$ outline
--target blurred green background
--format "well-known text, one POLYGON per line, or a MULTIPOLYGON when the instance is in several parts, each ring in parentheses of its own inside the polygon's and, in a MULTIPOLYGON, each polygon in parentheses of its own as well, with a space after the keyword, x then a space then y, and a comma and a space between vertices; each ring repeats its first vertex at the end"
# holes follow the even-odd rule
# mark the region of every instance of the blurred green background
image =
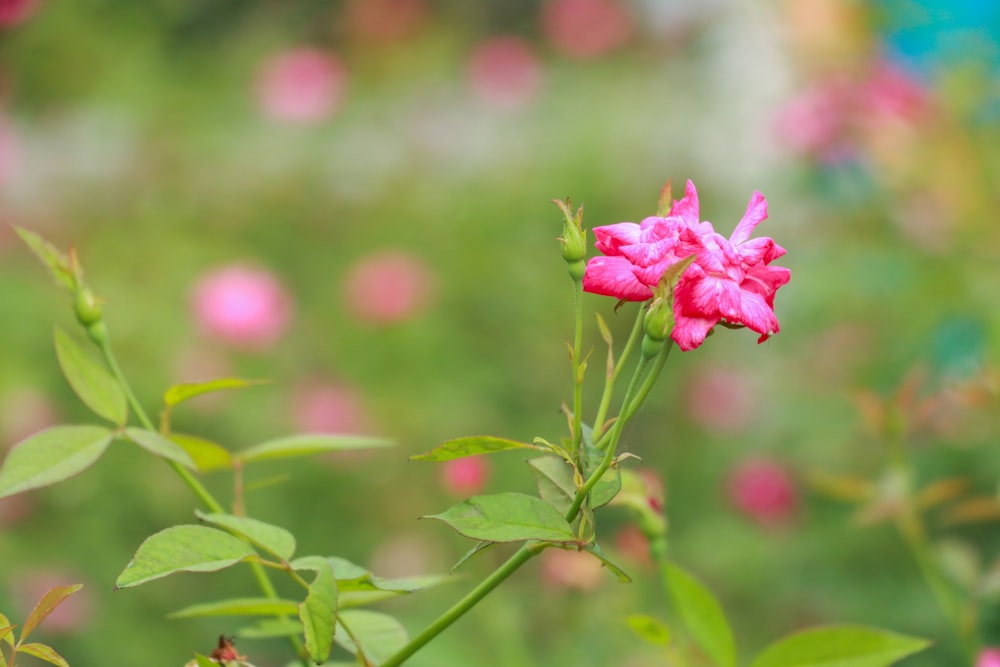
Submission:
MULTIPOLYGON (((248 492, 249 512, 294 530, 301 552, 344 556, 386 575, 446 571, 470 545, 437 523, 416 521, 460 499, 436 465, 406 461, 448 438, 473 434, 558 440, 566 426, 558 408, 571 396, 564 340, 572 334, 572 294, 556 241, 562 223, 552 198, 585 204, 587 227, 649 216, 665 180, 698 185, 703 216, 728 236, 755 188, 766 194, 772 216, 757 229, 787 248, 792 280, 775 299, 782 332, 758 348, 752 333, 721 330, 697 351, 677 355, 624 442, 664 484, 673 553, 721 596, 745 656, 800 626, 837 621, 867 623, 936 640, 934 648, 902 665, 960 665, 958 643, 891 522, 858 521, 857 509, 816 490, 815 472, 879 478, 886 446, 870 429, 877 397, 890 401, 904 385, 915 398, 899 402, 920 484, 957 475, 968 479, 967 497, 992 497, 997 481, 995 362, 1000 341, 998 175, 998 8, 991 2, 789 0, 785 2, 613 0, 352 0, 348 2, 0 0, 0 446, 6 447, 48 424, 91 420, 62 379, 51 348, 51 325, 74 326, 65 299, 8 226, 30 227, 62 247, 75 245, 104 308, 122 364, 150 411, 170 383, 229 375, 272 379, 271 384, 179 408, 174 427, 239 448, 300 429, 350 430, 393 437, 397 449, 282 464, 249 474, 249 483, 286 473, 290 480, 248 492), (263 272, 278 284, 276 330, 263 342, 221 334, 198 316, 199 293, 215 271, 235 265, 263 272), (770 515, 740 505, 733 482, 750 461, 787 473, 770 515)), ((238 619, 178 621, 164 615, 187 604, 251 592, 249 572, 181 576, 116 593, 111 585, 143 538, 168 525, 193 521, 194 499, 164 465, 118 443, 96 467, 62 485, 0 502, 0 608, 19 620, 48 585, 84 581, 86 588, 40 636, 75 664, 178 666, 240 627, 238 619)), ((623 537, 629 517, 612 509, 601 515, 607 548, 641 583, 620 586, 609 574, 560 578, 536 561, 412 661, 415 665, 659 665, 664 657, 635 639, 621 619, 634 611, 666 617, 667 601, 652 570, 623 537)), ((1000 614, 987 585, 1000 540, 994 523, 970 520, 958 498, 931 513, 932 533, 957 584, 977 591, 983 640, 1000 645, 1000 614)), ((465 565, 465 580, 385 605, 415 633, 501 559, 499 549, 465 565)), ((522 456, 491 458, 484 492, 532 489, 522 456)), ((623 341, 635 311, 588 294, 585 306, 602 314, 623 341)), ((285 664, 283 643, 238 642, 258 667, 285 664)), ((594 349, 588 398, 594 406, 604 351, 589 313, 586 345, 594 349)), ((206 483, 229 498, 231 478, 216 474, 206 483)))

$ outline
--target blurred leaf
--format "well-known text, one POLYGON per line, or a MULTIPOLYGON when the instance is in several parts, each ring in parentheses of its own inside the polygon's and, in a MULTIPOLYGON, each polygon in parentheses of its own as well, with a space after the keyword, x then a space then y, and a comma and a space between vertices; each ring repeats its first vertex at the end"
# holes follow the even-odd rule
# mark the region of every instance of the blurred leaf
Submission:
POLYGON ((194 462, 197 470, 202 473, 220 470, 227 470, 232 468, 232 457, 228 451, 219 444, 197 436, 172 432, 166 437, 185 450, 194 462))
POLYGON ((10 623, 8 618, 2 614, 0 614, 0 641, 4 641, 13 647, 14 645, 14 640, 13 631, 17 626, 10 623))
POLYGON ((251 626, 247 626, 238 630, 237 635, 242 638, 249 639, 267 639, 300 635, 304 632, 303 627, 301 622, 295 619, 289 618, 282 619, 263 619, 251 626))
POLYGON ((299 605, 298 614, 303 624, 306 650, 313 661, 319 663, 325 661, 329 655, 334 641, 337 618, 337 584, 331 567, 317 569, 314 581, 310 585, 306 599, 299 605))
POLYGON ((15 230, 20 237, 29 247, 36 256, 46 265, 55 281, 70 290, 75 289, 75 280, 69 264, 68 257, 39 235, 26 229, 14 226, 15 230))
POLYGON ((531 468, 536 481, 539 496, 546 502, 553 506, 564 516, 568 512, 577 491, 576 485, 574 481, 574 468, 558 456, 543 456, 529 459, 526 461, 531 468))
POLYGON ((166 406, 171 408, 187 400, 203 394, 221 391, 251 387, 269 383, 265 380, 248 380, 237 378, 222 378, 210 381, 198 383, 189 383, 174 385, 168 388, 164 394, 163 401, 166 406))
POLYGON ((736 667, 736 650, 730 626, 720 605, 714 596, 705 586, 684 570, 672 563, 665 563, 662 568, 668 590, 681 620, 691 637, 719 667, 736 667))
POLYGON ((432 515, 424 517, 443 521, 459 533, 472 538, 497 542, 510 542, 528 540, 571 542, 576 540, 571 528, 556 508, 541 499, 518 493, 502 493, 494 495, 472 497, 438 515, 432 515))
POLYGON ((644 614, 632 614, 626 617, 625 622, 634 633, 641 639, 650 644, 657 646, 668 646, 671 640, 671 633, 669 627, 660 620, 644 614))
POLYGON ((292 558, 296 547, 295 537, 286 529, 251 518, 219 513, 206 513, 196 510, 195 515, 203 521, 228 530, 248 539, 257 546, 283 560, 288 560, 292 558))
POLYGON ((264 615, 268 616, 283 615, 296 615, 298 610, 298 602, 291 600, 264 598, 234 598, 231 599, 192 605, 168 614, 168 618, 184 618, 214 616, 251 616, 264 615))
POLYGON ((69 667, 68 662, 51 647, 45 644, 37 643, 20 644, 17 652, 31 655, 59 667, 69 667))
POLYGON ((947 526, 1000 520, 1000 501, 993 497, 984 496, 967 500, 956 504, 948 508, 942 519, 942 523, 947 526))
POLYGON ((582 550, 589 553, 597 558, 602 562, 603 566, 608 568, 618 579, 621 583, 629 583, 633 580, 622 568, 607 558, 599 547, 596 542, 586 545, 582 550))
POLYGON ((219 667, 219 663, 205 656, 195 653, 195 662, 198 667, 219 667))
POLYGON ((133 558, 118 578, 114 586, 115 590, 134 586, 179 572, 209 572, 227 568, 257 554, 250 545, 225 531, 198 525, 181 525, 168 528, 149 537, 141 544, 133 558))
POLYGON ((0 499, 28 490, 53 484, 69 478, 83 471, 99 459, 113 439, 113 433, 104 427, 70 425, 53 427, 29 437, 16 445, 10 450, 0 472, 0 499))
POLYGON ((782 639, 768 647, 752 662, 751 667, 885 667, 928 646, 929 641, 862 626, 830 626, 805 630, 782 639))
POLYGON ((241 451, 234 455, 235 459, 245 463, 266 460, 301 456, 327 452, 333 452, 386 447, 394 445, 390 440, 359 436, 344 435, 302 434, 269 441, 241 451))
MULTIPOLYGON (((596 509, 609 503, 618 493, 621 489, 621 477, 619 471, 616 467, 606 471, 590 491, 590 497, 588 505, 591 509, 596 509)), ((600 466, 605 455, 605 451, 594 446, 590 442, 591 429, 586 429, 584 443, 584 476, 586 477, 600 466)))
POLYGON ((28 636, 45 618, 69 596, 82 588, 81 584, 54 587, 46 592, 38 602, 25 620, 20 636, 20 641, 24 641, 28 636))
POLYGON ((972 544, 956 539, 942 539, 933 544, 934 555, 937 559, 944 573, 955 583, 962 587, 967 591, 973 591, 979 581, 981 565, 978 551, 972 544))
POLYGON ((126 396, 117 381, 107 369, 90 355, 77 341, 57 326, 54 330, 55 347, 60 367, 70 385, 79 398, 96 414, 118 425, 123 425, 129 417, 126 396))
POLYGON ((953 499, 961 495, 969 486, 970 482, 967 478, 953 477, 935 481, 929 484, 919 491, 917 498, 917 503, 921 509, 928 509, 953 499))
POLYGON ((872 482, 859 477, 833 474, 821 471, 812 471, 805 474, 805 481, 820 494, 836 500, 852 502, 864 502, 870 500, 875 495, 875 486, 872 482))
POLYGON ((379 665, 408 643, 408 635, 405 629, 394 617, 381 613, 364 610, 349 610, 341 613, 335 640, 338 645, 353 654, 357 654, 359 650, 351 636, 355 638, 360 645, 360 651, 369 662, 379 665), (349 628, 350 635, 342 628, 349 628))
POLYGON ((124 434, 127 438, 152 454, 175 462, 189 469, 196 470, 197 466, 195 462, 185 449, 173 441, 154 431, 133 427, 125 428, 124 434))
POLYGON ((536 445, 490 436, 470 436, 447 441, 437 447, 425 453, 411 456, 409 460, 438 461, 447 461, 471 456, 518 449, 539 449, 536 445))

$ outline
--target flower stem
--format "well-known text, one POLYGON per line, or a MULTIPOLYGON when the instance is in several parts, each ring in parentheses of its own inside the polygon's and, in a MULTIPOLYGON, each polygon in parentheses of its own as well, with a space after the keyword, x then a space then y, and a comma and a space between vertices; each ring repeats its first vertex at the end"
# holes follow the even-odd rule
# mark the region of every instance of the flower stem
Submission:
POLYGON ((575 327, 572 357, 573 387, 573 413, 571 454, 575 457, 579 451, 582 441, 582 395, 583 375, 581 363, 582 333, 583 308, 582 303, 583 290, 582 285, 582 279, 574 278, 575 327))
MULTIPOLYGON (((152 431, 156 430, 148 416, 132 390, 118 363, 111 346, 107 327, 101 320, 85 328, 88 336, 97 345, 117 382, 125 394, 128 402, 140 423, 147 429, 152 431)), ((216 513, 225 513, 225 509, 191 472, 173 460, 166 461, 208 509, 216 513)), ((267 598, 275 600, 280 599, 263 566, 259 562, 249 561, 249 565, 260 590, 267 598)), ((304 667, 309 665, 303 657, 302 643, 294 636, 289 635, 288 640, 296 656, 304 667)))
POLYGON ((382 664, 381 667, 397 667, 402 664, 415 653, 468 611, 525 563, 544 549, 544 545, 535 542, 525 544, 504 563, 423 631, 382 664))
POLYGON ((616 362, 612 371, 607 377, 599 407, 593 426, 593 439, 599 438, 603 432, 604 424, 613 394, 614 388, 618 377, 635 344, 639 339, 639 335, 642 330, 643 316, 643 309, 640 307, 631 332, 625 346, 616 362))

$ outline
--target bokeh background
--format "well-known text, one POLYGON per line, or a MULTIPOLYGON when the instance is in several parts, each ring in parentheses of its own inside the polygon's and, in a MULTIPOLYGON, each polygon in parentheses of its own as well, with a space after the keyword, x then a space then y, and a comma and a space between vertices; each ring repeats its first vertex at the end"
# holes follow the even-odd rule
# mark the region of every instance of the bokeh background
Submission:
MULTIPOLYGON (((920 483, 961 476, 974 506, 952 496, 929 514, 931 533, 955 585, 977 597, 982 640, 1000 645, 1000 614, 991 596, 998 539, 994 501, 1000 464, 995 428, 1000 273, 998 98, 1000 8, 988 1, 489 0, 205 1, 0 0, 0 448, 50 424, 90 420, 61 377, 49 342, 52 323, 73 327, 67 303, 8 225, 24 226, 77 250, 105 308, 123 367, 151 411, 169 383, 233 376, 271 379, 265 387, 197 400, 177 412, 174 426, 238 448, 298 430, 368 433, 396 439, 395 450, 286 463, 250 473, 249 510, 298 534, 301 553, 340 554, 386 575, 446 571, 470 545, 438 523, 417 521, 472 493, 532 489, 522 457, 511 454, 458 470, 406 459, 447 439, 472 433, 557 440, 566 428, 559 407, 571 394, 564 341, 572 332, 572 295, 556 239, 562 223, 554 197, 585 204, 586 226, 640 219, 653 212, 663 182, 696 182, 706 218, 728 236, 755 188, 768 197, 771 217, 757 229, 785 246, 793 280, 776 298, 782 332, 759 347, 751 333, 721 330, 696 352, 677 354, 624 444, 664 487, 673 554, 712 587, 730 613, 744 656, 800 626, 836 621, 866 623, 934 639, 935 648, 902 665, 962 665, 958 642, 881 503, 864 508, 835 499, 881 477, 888 455, 878 424, 902 422, 920 483)), ((0 610, 20 619, 49 584, 83 582, 86 586, 38 633, 74 663, 176 667, 240 627, 238 619, 168 621, 165 614, 188 604, 252 591, 248 572, 180 576, 118 593, 111 586, 142 538, 168 525, 192 521, 195 500, 164 465, 118 443, 97 466, 67 483, 0 502, 0 610)), ((640 580, 627 586, 579 561, 536 561, 413 661, 412 665, 659 665, 665 657, 637 640, 621 619, 636 612, 667 618, 668 602, 625 514, 611 508, 601 518, 607 550, 640 580)), ((503 557, 500 549, 464 566, 467 579, 385 605, 415 632, 503 557)), ((240 641, 257 666, 285 664, 284 644, 240 641)), ((624 340, 633 311, 614 314, 611 299, 587 296, 586 308, 601 313, 624 340)), ((219 474, 206 482, 227 498, 232 480, 219 474)), ((589 313, 586 345, 605 354, 589 313)))

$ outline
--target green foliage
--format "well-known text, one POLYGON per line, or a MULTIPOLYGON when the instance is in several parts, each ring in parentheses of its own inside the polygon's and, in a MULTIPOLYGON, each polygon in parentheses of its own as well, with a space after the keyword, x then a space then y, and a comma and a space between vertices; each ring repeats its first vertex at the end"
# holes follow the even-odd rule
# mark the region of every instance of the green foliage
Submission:
POLYGON ((452 460, 477 455, 520 449, 539 449, 534 445, 492 436, 469 436, 447 441, 441 445, 425 453, 411 456, 410 460, 434 461, 438 462, 452 460))
POLYGON ((95 426, 56 426, 36 434, 21 442, 9 452, 0 471, 0 498, 63 481, 83 471, 95 463, 105 451, 113 439, 113 433, 106 428, 95 426))
POLYGON ((360 656, 374 665, 382 664, 408 642, 408 635, 404 627, 393 617, 382 613, 363 610, 346 610, 339 615, 338 629, 335 638, 336 643, 347 651, 360 656))
POLYGON ((19 653, 29 655, 60 667, 69 667, 68 662, 52 647, 44 643, 26 641, 29 635, 61 604, 71 595, 82 588, 82 584, 53 587, 44 593, 27 617, 21 628, 20 635, 15 642, 13 630, 17 627, 11 624, 5 615, 0 614, 0 641, 6 643, 11 650, 6 658, 0 645, 0 666, 16 666, 15 656, 19 653))
POLYGON ((394 445, 391 441, 380 438, 339 435, 306 434, 285 437, 268 441, 243 450, 234 454, 234 458, 242 463, 246 463, 303 456, 321 453, 336 452, 388 447, 394 445))
POLYGON ((124 430, 125 437, 154 455, 177 463, 187 468, 194 470, 198 469, 196 462, 186 450, 174 441, 154 431, 134 427, 129 427, 124 430))
POLYGON ((70 290, 75 289, 76 283, 74 274, 70 267, 69 258, 50 243, 34 232, 20 227, 15 227, 15 231, 37 257, 48 269, 56 283, 70 290))
POLYGON ((855 626, 831 626, 806 630, 777 641, 762 652, 752 663, 751 667, 885 667, 926 648, 931 643, 925 640, 871 628, 855 626))
POLYGON ((536 540, 558 542, 571 542, 577 540, 572 529, 556 508, 541 499, 518 493, 502 493, 488 496, 477 496, 466 500, 440 514, 423 517, 442 521, 461 534, 476 539, 497 542, 514 542, 528 540, 536 540))
POLYGON ((298 614, 298 602, 291 600, 268 598, 235 598, 219 601, 194 604, 169 614, 169 618, 184 618, 222 616, 270 616, 293 615, 298 614))
POLYGON ((558 456, 543 456, 531 458, 526 461, 535 477, 539 496, 545 501, 554 507, 563 515, 568 511, 577 491, 574 475, 574 470, 571 464, 558 456))
POLYGON ((226 532, 212 528, 194 525, 181 525, 168 528, 149 537, 141 544, 130 562, 119 576, 115 584, 116 589, 132 587, 179 572, 210 572, 226 568, 248 559, 257 554, 250 545, 226 532))
POLYGON ((197 470, 203 473, 231 469, 233 465, 233 458, 229 451, 220 445, 202 437, 172 432, 166 437, 183 449, 193 461, 197 470))
POLYGON ((630 614, 625 618, 625 622, 628 626, 639 638, 648 643, 659 646, 666 646, 670 644, 672 637, 669 627, 661 621, 653 617, 643 614, 630 614))
POLYGON ((721 606, 709 590, 691 575, 673 563, 663 563, 662 570, 666 585, 679 617, 685 628, 692 638, 719 667, 736 667, 736 650, 731 629, 721 606))
POLYGON ((196 512, 197 517, 203 521, 225 529, 241 537, 245 538, 259 548, 283 560, 289 560, 293 557, 296 546, 295 537, 288 531, 280 527, 247 517, 234 516, 230 514, 196 512))
POLYGON ((306 598, 299 606, 298 615, 303 625, 307 652, 314 662, 321 663, 328 657, 334 641, 337 618, 337 586, 332 567, 317 568, 315 577, 309 588, 306 598))
POLYGON ((195 397, 210 393, 251 387, 266 384, 266 380, 249 380, 238 378, 222 378, 204 382, 173 385, 166 390, 162 399, 166 407, 172 408, 181 403, 195 397))
POLYGON ((117 381, 107 369, 93 358, 75 339, 58 327, 54 328, 55 347, 61 369, 74 392, 97 415, 118 425, 124 425, 128 416, 127 398, 117 381))

